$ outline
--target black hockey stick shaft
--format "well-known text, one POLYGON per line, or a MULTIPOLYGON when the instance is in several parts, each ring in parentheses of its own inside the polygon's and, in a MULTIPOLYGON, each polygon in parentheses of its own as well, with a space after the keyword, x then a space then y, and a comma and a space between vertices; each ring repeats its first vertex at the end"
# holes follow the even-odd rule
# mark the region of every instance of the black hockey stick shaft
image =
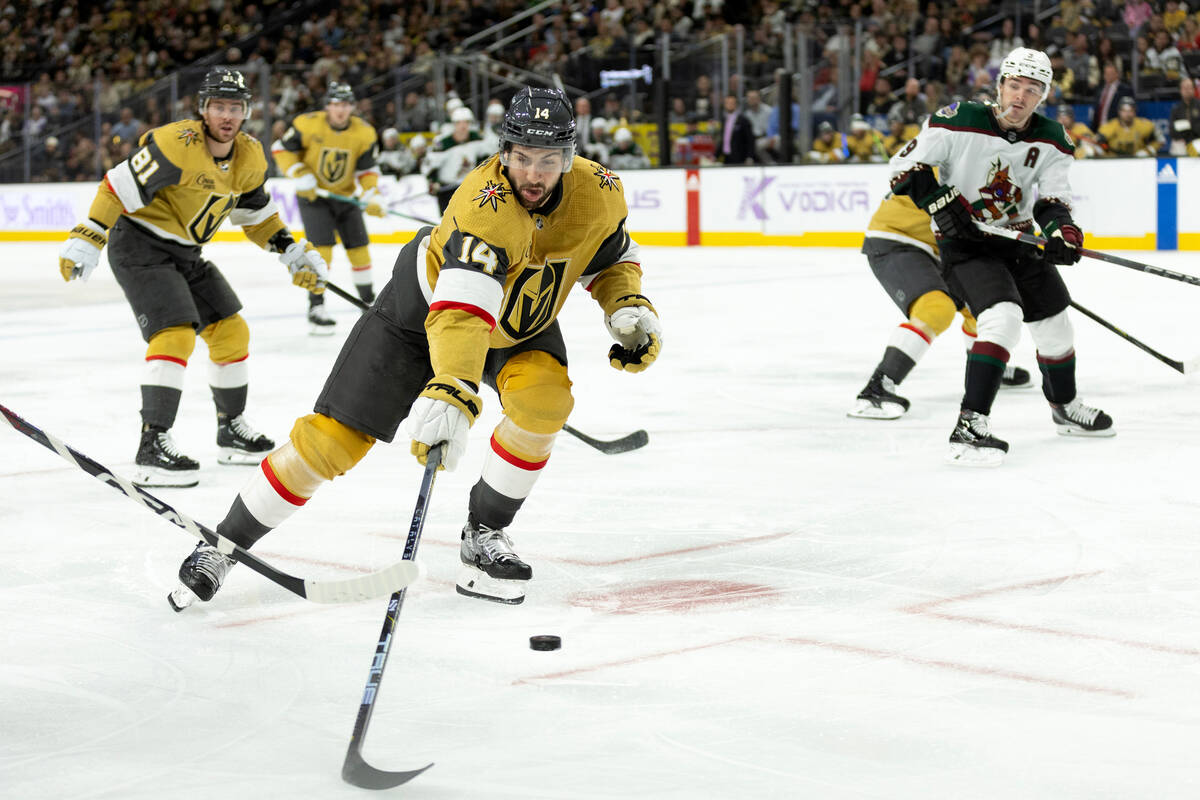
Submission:
POLYGON ((367 310, 371 307, 359 298, 353 295, 336 285, 330 282, 326 282, 325 289, 356 306, 361 310, 367 310))
MULTIPOLYGON (((338 201, 344 202, 365 210, 368 204, 355 197, 334 193, 327 190, 318 189, 317 192, 319 196, 338 201)), ((435 226, 439 224, 435 221, 394 210, 386 207, 384 211, 388 214, 412 220, 423 224, 435 226)))
POLYGON ((618 454, 638 449, 648 444, 648 433, 644 430, 640 429, 615 440, 600 440, 587 435, 576 429, 568 424, 564 424, 563 430, 569 434, 577 438, 590 446, 607 454, 618 454))
POLYGON ((1070 303, 1071 307, 1088 317, 1103 327, 1109 330, 1180 373, 1185 375, 1188 371, 1188 365, 1183 362, 1173 359, 1157 351, 1091 311, 1072 300, 1070 303))
POLYGON ((198 539, 202 539, 272 582, 301 597, 323 603, 368 599, 410 584, 419 576, 414 564, 402 562, 377 573, 341 581, 319 582, 306 580, 283 572, 255 556, 225 537, 209 529, 128 480, 116 475, 108 468, 33 425, 6 407, 0 404, 0 418, 15 429, 116 490, 198 539))
MULTIPOLYGON (((342 770, 343 779, 355 786, 371 789, 386 789, 406 783, 431 767, 432 763, 418 769, 406 771, 388 771, 377 769, 366 762, 362 755, 363 742, 372 715, 390 650, 395 626, 406 594, 406 589, 400 589, 390 597, 387 611, 375 652, 342 770)), ((430 449, 404 549, 404 560, 415 561, 437 470, 441 462, 442 446, 430 449)))
MULTIPOLYGON (((1083 256, 1169 279, 1200 286, 1200 277, 1173 271, 1114 255, 1079 247, 1079 251, 1083 256)), ((978 223, 978 227, 987 233, 999 235, 1029 244, 1041 246, 1046 245, 1046 238, 1010 229, 998 228, 978 223)))

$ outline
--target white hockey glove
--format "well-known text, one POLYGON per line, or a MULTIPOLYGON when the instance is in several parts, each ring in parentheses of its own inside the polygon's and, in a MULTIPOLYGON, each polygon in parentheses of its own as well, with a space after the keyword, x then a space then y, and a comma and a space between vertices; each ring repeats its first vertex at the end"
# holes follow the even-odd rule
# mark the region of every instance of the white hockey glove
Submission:
POLYGON ((360 202, 363 206, 363 209, 366 214, 377 217, 384 217, 386 212, 384 206, 385 198, 378 189, 373 187, 364 191, 359 198, 360 202))
POLYGON ((88 280, 93 270, 98 266, 100 253, 107 242, 107 236, 88 220, 76 225, 71 231, 67 240, 60 249, 60 272, 65 282, 77 279, 88 280))
POLYGON ((405 422, 405 428, 412 440, 411 452, 421 464, 425 465, 430 448, 444 443, 441 467, 452 471, 467 448, 469 431, 481 409, 481 400, 468 384, 450 376, 435 376, 416 399, 405 422))
POLYGON ((656 360, 662 345, 663 333, 659 319, 654 309, 647 305, 634 305, 620 308, 604 320, 616 342, 609 350, 610 364, 616 369, 640 373, 656 360))
POLYGON ((289 245, 279 256, 279 260, 288 267, 294 284, 315 294, 323 294, 328 278, 327 266, 323 258, 310 242, 302 239, 289 245))
POLYGON ((316 200, 318 184, 315 174, 308 172, 294 179, 293 186, 297 196, 311 202, 316 200))

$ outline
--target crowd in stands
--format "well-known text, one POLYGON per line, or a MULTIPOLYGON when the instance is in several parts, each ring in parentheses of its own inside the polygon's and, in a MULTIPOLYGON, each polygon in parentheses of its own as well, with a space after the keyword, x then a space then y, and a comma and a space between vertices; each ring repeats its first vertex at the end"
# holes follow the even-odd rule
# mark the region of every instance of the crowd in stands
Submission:
MULTIPOLYGON (((1042 49, 1051 56, 1055 79, 1047 105, 1090 109, 1076 121, 1095 130, 1114 116, 1121 98, 1181 100, 1181 82, 1200 76, 1200 11, 1179 0, 1065 0, 1058 4, 994 5, 977 0, 936 1, 908 0, 729 0, 565 0, 506 30, 533 29, 493 48, 489 55, 518 83, 531 72, 547 81, 557 74, 574 97, 583 92, 607 126, 603 138, 651 121, 651 91, 602 90, 601 70, 655 63, 659 36, 669 33, 673 55, 670 116, 674 154, 693 161, 769 161, 780 153, 773 77, 784 61, 785 27, 808 38, 813 62, 796 74, 811 82, 814 118, 809 143, 824 135, 816 126, 862 115, 836 137, 870 138, 876 157, 886 152, 881 140, 911 130, 929 112, 954 99, 991 98, 1000 61, 1016 45, 1042 49), (703 44, 738 29, 745 44, 744 70, 727 83, 740 102, 732 111, 714 83, 720 64, 719 52, 703 44), (862 50, 853 66, 859 105, 838 93, 839 64, 862 50), (755 145, 747 151, 745 134, 725 134, 745 116, 755 145), (1039 20, 1033 12, 1043 5, 1051 11, 1039 20)), ((438 98, 469 92, 466 73, 457 72, 436 92, 437 55, 460 52, 464 40, 523 11, 528 4, 514 0, 375 0, 343 4, 273 0, 46 0, 0 9, 0 167, 24 148, 37 180, 92 180, 128 155, 141 132, 194 111, 188 85, 174 98, 160 89, 165 76, 194 68, 193 87, 207 64, 240 64, 253 84, 259 67, 270 68, 268 92, 256 85, 255 112, 246 129, 267 142, 278 136, 293 115, 318 107, 326 85, 334 79, 354 86, 360 98, 358 114, 378 128, 433 141, 448 118, 438 98)), ((492 37, 471 44, 468 51, 490 46, 492 37)), ((513 90, 492 92, 502 104, 513 90)), ((585 144, 593 128, 580 125, 585 144)), ((1095 154, 1108 153, 1101 138, 1095 154)))

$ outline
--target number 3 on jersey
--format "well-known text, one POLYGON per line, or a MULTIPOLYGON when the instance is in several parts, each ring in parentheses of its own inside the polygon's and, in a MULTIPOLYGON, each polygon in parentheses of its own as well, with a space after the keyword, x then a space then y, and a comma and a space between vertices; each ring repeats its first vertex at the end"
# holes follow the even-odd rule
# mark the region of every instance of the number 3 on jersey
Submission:
POLYGON ((498 265, 498 258, 487 243, 472 236, 463 236, 463 243, 459 258, 464 264, 473 264, 489 275, 493 275, 498 265))
POLYGON ((129 159, 129 163, 131 168, 135 174, 138 182, 144 186, 149 178, 159 167, 158 162, 152 158, 151 154, 148 147, 143 147, 133 154, 129 159))

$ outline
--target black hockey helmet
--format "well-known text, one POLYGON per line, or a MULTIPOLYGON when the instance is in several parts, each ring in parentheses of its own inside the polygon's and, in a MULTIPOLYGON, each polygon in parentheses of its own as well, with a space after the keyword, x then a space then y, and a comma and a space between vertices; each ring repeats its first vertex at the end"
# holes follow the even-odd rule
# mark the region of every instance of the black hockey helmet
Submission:
POLYGON ((333 81, 328 86, 323 102, 326 105, 333 102, 345 102, 353 104, 356 99, 352 88, 348 83, 333 81))
POLYGON ((239 100, 243 103, 247 119, 249 115, 249 104, 252 96, 240 71, 224 67, 217 67, 208 71, 197 94, 201 113, 205 110, 208 101, 215 98, 239 100))
POLYGON ((499 135, 502 161, 507 165, 507 154, 513 145, 564 150, 563 172, 570 171, 575 150, 576 124, 571 106, 563 92, 557 89, 533 87, 527 87, 520 90, 513 98, 504 116, 499 135))

